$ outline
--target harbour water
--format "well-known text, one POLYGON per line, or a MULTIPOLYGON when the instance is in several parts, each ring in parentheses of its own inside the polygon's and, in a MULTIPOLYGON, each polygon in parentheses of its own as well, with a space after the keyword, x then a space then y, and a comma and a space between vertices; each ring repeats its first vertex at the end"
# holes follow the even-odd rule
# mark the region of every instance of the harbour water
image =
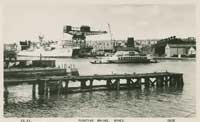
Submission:
POLYGON ((32 97, 31 90, 32 86, 27 84, 16 86, 11 86, 8 88, 9 90, 8 106, 4 108, 4 116, 7 117, 194 117, 196 114, 195 107, 196 109, 195 96, 196 68, 196 64, 195 61, 177 61, 163 60, 158 63, 146 64, 90 64, 91 59, 56 59, 57 66, 62 66, 65 64, 69 65, 74 64, 78 68, 81 75, 103 74, 122 73, 139 73, 156 72, 163 71, 176 72, 183 73, 184 85, 183 89, 181 90, 170 88, 160 88, 138 89, 133 90, 109 91, 99 91, 91 92, 79 93, 64 95, 57 95, 51 96, 42 101, 38 98, 33 100, 32 97))

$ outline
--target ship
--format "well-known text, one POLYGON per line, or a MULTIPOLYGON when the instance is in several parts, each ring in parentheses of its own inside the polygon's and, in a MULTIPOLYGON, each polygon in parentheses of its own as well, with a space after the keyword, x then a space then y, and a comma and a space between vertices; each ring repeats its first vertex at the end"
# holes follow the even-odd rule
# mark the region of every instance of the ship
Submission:
POLYGON ((150 55, 142 54, 136 51, 117 51, 114 55, 109 58, 109 62, 114 63, 150 63, 152 59, 150 55))
POLYGON ((17 55, 23 57, 38 57, 55 58, 62 58, 73 57, 80 49, 79 47, 69 46, 65 46, 56 42, 38 42, 24 41, 23 43, 21 40, 20 44, 21 48, 17 55))
POLYGON ((93 64, 109 63, 157 63, 157 61, 152 58, 151 55, 143 54, 140 53, 136 51, 118 51, 113 55, 112 56, 105 58, 107 59, 106 62, 104 58, 104 61, 100 59, 93 61, 90 62, 93 64))
POLYGON ((74 48, 55 48, 57 49, 48 50, 42 49, 26 50, 20 51, 18 54, 18 56, 31 57, 39 57, 43 56, 41 57, 52 58, 63 58, 72 57, 73 55, 73 51, 77 49, 74 48))

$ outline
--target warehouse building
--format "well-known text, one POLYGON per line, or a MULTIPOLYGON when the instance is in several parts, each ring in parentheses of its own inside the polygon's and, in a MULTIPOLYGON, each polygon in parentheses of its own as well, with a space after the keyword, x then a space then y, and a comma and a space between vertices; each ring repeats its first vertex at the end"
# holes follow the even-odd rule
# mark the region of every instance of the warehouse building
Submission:
POLYGON ((168 57, 179 57, 195 55, 196 53, 196 45, 194 44, 167 44, 165 47, 165 56, 168 57))

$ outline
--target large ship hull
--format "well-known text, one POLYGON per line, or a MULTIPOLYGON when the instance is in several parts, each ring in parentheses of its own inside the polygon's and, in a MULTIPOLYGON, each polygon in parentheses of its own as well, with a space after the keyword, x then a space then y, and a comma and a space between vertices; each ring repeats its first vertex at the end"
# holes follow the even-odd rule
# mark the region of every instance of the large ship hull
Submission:
POLYGON ((73 55, 73 48, 57 48, 53 50, 43 50, 39 49, 31 50, 24 50, 19 52, 18 55, 18 56, 29 57, 39 57, 43 56, 41 57, 54 58, 59 58, 72 57, 73 55))

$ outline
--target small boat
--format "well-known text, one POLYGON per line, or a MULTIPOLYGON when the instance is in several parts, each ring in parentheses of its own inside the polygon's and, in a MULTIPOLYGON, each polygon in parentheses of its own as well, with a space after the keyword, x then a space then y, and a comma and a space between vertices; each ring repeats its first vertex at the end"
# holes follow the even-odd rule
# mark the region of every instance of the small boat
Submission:
POLYGON ((150 63, 158 63, 158 61, 154 59, 152 59, 151 58, 150 63))
POLYGON ((99 58, 93 61, 90 61, 90 63, 95 64, 108 64, 109 62, 108 57, 103 57, 105 58, 99 58))

